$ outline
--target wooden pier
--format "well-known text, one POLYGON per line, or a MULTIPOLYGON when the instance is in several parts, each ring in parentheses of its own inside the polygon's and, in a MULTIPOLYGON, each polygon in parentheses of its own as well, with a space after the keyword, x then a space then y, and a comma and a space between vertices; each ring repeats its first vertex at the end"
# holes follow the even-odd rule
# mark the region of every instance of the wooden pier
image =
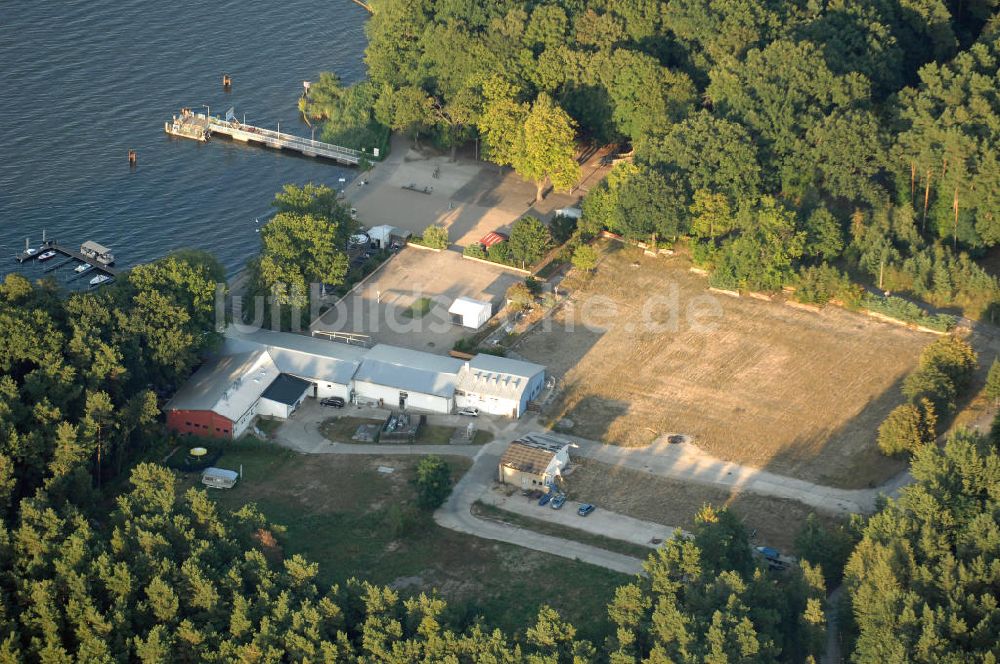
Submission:
POLYGON ((14 258, 20 262, 36 259, 43 253, 50 250, 61 254, 69 259, 44 268, 44 272, 51 272, 67 265, 75 260, 81 263, 89 263, 92 267, 85 273, 98 272, 114 277, 120 271, 83 254, 79 251, 60 245, 54 240, 47 240, 42 243, 37 252, 31 255, 20 254, 14 258))
POLYGON ((58 244, 54 241, 51 241, 47 248, 83 263, 90 263, 93 269, 87 271, 88 273, 94 271, 103 273, 113 277, 117 275, 119 271, 115 268, 99 263, 94 259, 83 254, 79 251, 58 244))
POLYGON ((234 116, 231 108, 225 119, 201 113, 193 113, 186 109, 180 116, 175 116, 174 120, 165 124, 165 130, 172 135, 199 140, 206 140, 213 135, 223 135, 237 141, 260 144, 267 147, 298 152, 305 156, 329 159, 342 164, 358 166, 365 155, 361 151, 305 138, 261 127, 241 123, 234 116))

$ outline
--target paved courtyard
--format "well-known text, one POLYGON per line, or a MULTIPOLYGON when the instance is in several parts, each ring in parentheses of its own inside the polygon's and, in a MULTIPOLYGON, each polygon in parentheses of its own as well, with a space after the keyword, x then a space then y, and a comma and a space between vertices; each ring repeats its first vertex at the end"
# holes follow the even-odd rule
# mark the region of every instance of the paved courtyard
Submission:
POLYGON ((514 221, 528 212, 547 220, 556 209, 576 205, 582 196, 602 179, 610 167, 600 164, 601 151, 591 155, 581 168, 582 174, 579 186, 570 193, 549 193, 544 200, 533 206, 535 184, 525 181, 511 171, 467 156, 452 161, 448 154, 441 154, 429 149, 414 150, 406 137, 394 135, 391 156, 357 181, 367 181, 367 185, 352 184, 346 193, 362 224, 369 227, 388 224, 419 234, 429 225, 436 223, 446 226, 452 243, 465 247, 492 230, 509 230, 514 221))

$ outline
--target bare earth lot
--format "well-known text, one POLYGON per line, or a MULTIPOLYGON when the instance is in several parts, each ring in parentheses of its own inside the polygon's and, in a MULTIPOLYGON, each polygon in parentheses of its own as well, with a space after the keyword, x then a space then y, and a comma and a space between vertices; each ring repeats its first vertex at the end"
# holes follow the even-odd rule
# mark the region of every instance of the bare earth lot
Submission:
POLYGON ((849 488, 869 487, 904 469, 904 463, 881 457, 874 445, 875 431, 888 412, 903 400, 898 387, 932 337, 830 306, 818 314, 782 304, 709 293, 705 277, 689 272, 689 263, 681 257, 649 259, 636 250, 609 244, 596 275, 583 282, 565 284, 574 294, 549 325, 530 331, 515 350, 529 360, 545 364, 561 381, 561 392, 549 412, 553 419, 570 418, 574 435, 630 446, 643 446, 664 432, 693 435, 695 444, 714 456, 815 482, 849 488), (643 321, 659 325, 652 331, 643 321))

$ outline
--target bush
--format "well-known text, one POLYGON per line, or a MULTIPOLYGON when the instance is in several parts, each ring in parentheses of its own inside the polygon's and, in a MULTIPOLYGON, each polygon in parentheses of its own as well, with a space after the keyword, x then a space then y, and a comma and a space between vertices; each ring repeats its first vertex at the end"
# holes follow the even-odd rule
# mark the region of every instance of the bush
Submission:
POLYGON ((913 404, 925 399, 932 403, 939 414, 949 414, 953 412, 958 398, 967 387, 978 362, 976 353, 968 343, 956 337, 948 336, 939 339, 925 348, 921 354, 918 368, 905 379, 903 385, 903 392, 913 404))
POLYGON ((434 249, 446 249, 449 245, 448 231, 441 226, 434 224, 426 228, 422 236, 417 238, 412 239, 409 241, 434 249))
POLYGON ((516 310, 524 310, 529 308, 535 303, 535 297, 528 286, 523 283, 516 283, 509 288, 506 294, 506 298, 510 307, 516 310))
POLYGON ((475 258, 486 260, 487 256, 483 247, 479 242, 466 246, 463 250, 463 255, 475 258))
POLYGON ((920 368, 934 367, 946 374, 959 392, 963 391, 967 386, 977 366, 978 360, 976 353, 968 343, 958 337, 946 336, 939 339, 924 349, 920 356, 920 368))
POLYGON ((874 312, 879 313, 901 321, 916 324, 929 329, 945 332, 949 331, 955 327, 957 320, 954 316, 943 314, 932 315, 917 305, 901 298, 895 297, 883 297, 866 292, 861 301, 861 306, 874 312))
POLYGON ((848 277, 833 266, 823 263, 822 265, 802 268, 796 276, 794 283, 796 287, 794 298, 797 302, 822 306, 834 299, 841 300, 848 307, 856 306, 862 296, 863 291, 861 287, 852 283, 848 277))
POLYGON ((934 442, 936 422, 933 405, 926 399, 922 399, 920 406, 912 404, 902 404, 892 411, 879 428, 877 442, 879 449, 888 457, 906 452, 915 453, 921 446, 934 442))
MULTIPOLYGON (((533 264, 541 260, 552 245, 552 237, 548 229, 541 221, 534 217, 527 216, 515 222, 512 228, 509 241, 501 244, 507 244, 509 251, 509 260, 519 262, 522 267, 533 264)), ((497 244, 490 248, 491 258, 493 249, 501 245, 497 244)))
POLYGON ((943 415, 950 415, 955 409, 958 395, 958 391, 955 385, 948 375, 935 366, 919 368, 904 379, 902 389, 903 393, 911 402, 915 403, 926 399, 934 404, 935 411, 943 415))
POLYGON ((571 261, 574 268, 585 272, 589 272, 595 269, 598 261, 598 253, 592 246, 580 244, 573 253, 571 261))
POLYGON ((414 481, 417 491, 417 503, 421 508, 431 510, 441 506, 450 494, 452 489, 451 482, 451 470, 449 464, 443 459, 435 455, 430 455, 422 459, 418 464, 414 481))
POLYGON ((515 263, 508 241, 502 241, 489 247, 486 253, 488 260, 501 264, 512 265, 515 263))

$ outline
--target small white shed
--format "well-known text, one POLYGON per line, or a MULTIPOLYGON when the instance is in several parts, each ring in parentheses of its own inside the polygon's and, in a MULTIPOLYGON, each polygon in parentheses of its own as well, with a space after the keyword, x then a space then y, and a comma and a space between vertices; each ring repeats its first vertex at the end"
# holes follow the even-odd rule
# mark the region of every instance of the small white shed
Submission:
POLYGON ((489 320, 492 315, 492 303, 487 301, 480 301, 462 296, 455 299, 448 311, 455 323, 471 329, 479 329, 489 320))

